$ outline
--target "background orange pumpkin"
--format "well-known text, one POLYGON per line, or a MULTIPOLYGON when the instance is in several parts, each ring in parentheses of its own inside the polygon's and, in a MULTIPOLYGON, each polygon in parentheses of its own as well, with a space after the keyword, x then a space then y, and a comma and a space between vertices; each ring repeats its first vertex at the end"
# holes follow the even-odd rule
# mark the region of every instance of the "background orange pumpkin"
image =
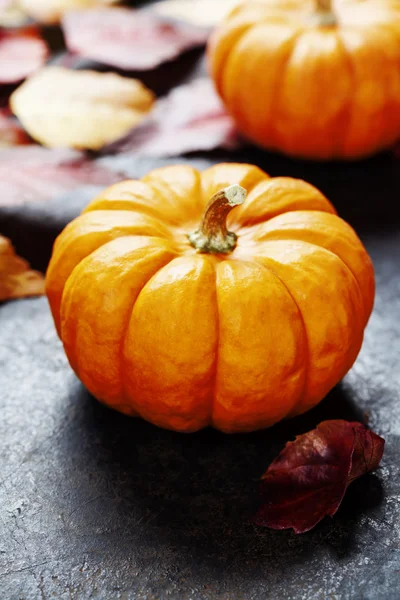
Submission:
POLYGON ((400 138, 400 1, 393 0, 250 0, 233 11, 231 15, 213 34, 208 49, 211 72, 218 91, 241 131, 252 140, 262 146, 295 156, 316 159, 349 159, 366 156, 388 147, 400 138))
POLYGON ((373 307, 374 283, 372 263, 353 229, 335 214, 334 208, 318 190, 303 181, 284 177, 271 178, 257 167, 244 164, 220 164, 201 173, 188 166, 171 166, 153 171, 139 181, 126 181, 112 186, 93 201, 80 216, 70 223, 56 240, 47 275, 47 293, 56 325, 72 368, 91 393, 106 404, 125 413, 142 417, 159 426, 181 431, 195 431, 209 424, 225 432, 249 431, 269 426, 284 418, 302 413, 318 403, 351 367, 361 347, 364 329, 373 307))

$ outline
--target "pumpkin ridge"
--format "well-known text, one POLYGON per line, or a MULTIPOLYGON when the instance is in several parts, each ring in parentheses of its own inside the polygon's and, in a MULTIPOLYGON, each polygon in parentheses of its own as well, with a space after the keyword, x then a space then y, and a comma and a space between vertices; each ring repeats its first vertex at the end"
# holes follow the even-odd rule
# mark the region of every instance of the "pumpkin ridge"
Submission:
POLYGON ((180 228, 189 220, 191 220, 192 216, 191 212, 198 212, 200 216, 203 208, 202 196, 201 175, 199 170, 188 165, 184 167, 195 175, 195 188, 185 190, 181 188, 167 178, 162 177, 162 173, 174 172, 176 165, 168 165, 151 171, 143 178, 140 181, 149 187, 151 191, 156 197, 160 197, 170 210, 170 215, 167 214, 161 202, 159 207, 169 225, 180 228), (191 196, 195 195, 195 202, 191 202, 190 206, 182 201, 182 192, 191 196), (178 216, 184 212, 183 216, 178 216))
MULTIPOLYGON (((287 153, 299 158, 299 156, 296 152, 292 152, 291 147, 293 144, 293 138, 282 138, 280 131, 276 127, 276 123, 280 123, 281 119, 277 115, 282 104, 281 98, 285 83, 286 75, 294 52, 296 48, 296 44, 303 35, 307 35, 314 28, 304 28, 297 31, 294 35, 294 41, 289 52, 281 66, 279 74, 279 79, 273 95, 273 102, 271 106, 271 129, 270 142, 267 147, 275 151, 287 153)), ((337 36, 336 29, 335 31, 335 36, 337 36)), ((308 158, 306 154, 304 158, 308 158)), ((298 136, 295 133, 295 138, 298 136)))
MULTIPOLYGON (((174 390, 172 398, 172 405, 170 401, 165 402, 165 398, 159 396, 159 389, 155 392, 154 387, 149 397, 147 388, 152 386, 153 380, 147 379, 138 386, 144 385, 144 396, 148 400, 143 402, 143 397, 138 396, 141 405, 138 410, 139 414, 145 419, 162 427, 183 431, 196 431, 208 426, 210 422, 209 410, 210 406, 209 397, 212 397, 212 379, 210 376, 210 369, 208 366, 207 371, 203 371, 203 376, 206 376, 208 382, 207 391, 197 408, 199 412, 191 415, 190 420, 192 422, 189 430, 185 421, 188 408, 194 399, 189 396, 186 392, 184 398, 180 396, 182 381, 177 382, 174 375, 172 381, 174 390), (201 419, 199 425, 199 413, 201 413, 201 419), (164 423, 160 424, 160 415, 164 423), (175 426, 171 425, 174 420, 175 426), (193 421, 196 421, 194 428, 193 421), (177 422, 181 423, 177 427, 177 422), (164 421, 167 420, 168 424, 164 421)), ((211 284, 215 273, 215 260, 204 255, 194 256, 189 257, 187 256, 179 256, 174 258, 155 273, 146 283, 137 297, 137 303, 142 303, 142 308, 148 306, 148 301, 152 302, 151 297, 157 287, 149 294, 149 289, 154 283, 154 279, 158 278, 159 290, 167 291, 167 294, 163 293, 165 303, 167 295, 172 301, 170 282, 174 286, 177 284, 173 280, 169 282, 161 275, 164 269, 168 270, 174 261, 178 264, 190 263, 189 278, 183 278, 179 275, 179 285, 187 283, 192 287, 192 283, 197 281, 207 270, 210 277, 209 281, 211 284), (201 257, 201 263, 197 260, 201 257), (195 275, 194 279, 191 274, 195 275)), ((127 335, 132 337, 129 341, 131 352, 128 353, 125 348, 125 357, 129 363, 128 375, 138 373, 140 378, 141 373, 146 373, 146 365, 143 369, 144 364, 154 361, 154 355, 157 355, 157 360, 161 360, 159 371, 163 371, 163 367, 166 362, 172 364, 175 371, 177 365, 176 360, 176 356, 170 348, 168 354, 164 345, 159 342, 159 336, 156 341, 158 346, 154 346, 154 338, 151 339, 150 345, 146 346, 145 352, 143 353, 143 346, 140 341, 143 330, 139 334, 139 340, 135 333, 136 331, 131 321, 127 330, 127 335), (141 353, 141 360, 139 364, 136 362, 135 351, 139 349, 141 353)), ((177 325, 176 318, 181 318, 172 307, 175 316, 175 320, 171 320, 171 311, 161 310, 162 320, 168 322, 172 327, 172 342, 178 342, 177 354, 180 355, 180 340, 188 342, 188 338, 177 338, 176 333, 177 325)), ((136 399, 134 394, 139 394, 134 375, 130 383, 135 391, 131 390, 130 397, 136 399)), ((197 351, 194 356, 190 356, 190 362, 196 361, 200 367, 203 363, 198 358, 197 351)), ((198 350, 195 339, 191 341, 189 354, 192 354, 192 349, 196 351, 198 350)), ((146 322, 142 315, 139 322, 137 314, 135 315, 136 325, 139 323, 139 328, 146 322)), ((212 359, 211 364, 213 365, 215 361, 216 348, 212 343, 212 359)), ((210 291, 215 297, 215 288, 207 286, 207 296, 210 291)), ((190 318, 189 324, 191 329, 195 330, 195 321, 190 318)), ((180 356, 186 361, 188 353, 186 352, 180 356)), ((213 303, 213 313, 217 313, 215 303, 213 303)), ((132 315, 135 313, 136 303, 135 303, 132 315)), ((182 385, 186 385, 184 376, 182 385)), ((203 339, 210 340, 208 336, 203 339)), ((151 310, 154 311, 154 304, 151 310)), ((183 297, 180 293, 178 297, 183 297)), ((194 398, 198 402, 199 398, 194 398)), ((192 316, 197 313, 191 313, 192 316)), ((190 376, 188 380, 190 384, 190 376)))
MULTIPOLYGON (((358 148, 349 158, 359 158, 371 156, 379 151, 389 147, 397 141, 399 135, 400 119, 396 122, 390 122, 390 129, 386 128, 384 137, 381 132, 380 137, 373 136, 373 145, 370 138, 366 143, 368 146, 368 151, 358 148)), ((356 115, 360 108, 361 104, 357 106, 354 101, 356 95, 353 92, 349 102, 351 109, 351 115, 346 132, 342 137, 344 151, 341 156, 348 160, 348 151, 346 148, 349 144, 348 140, 354 138, 354 124, 360 117, 356 115)), ((393 31, 386 23, 364 24, 363 29, 370 32, 383 31, 391 37, 391 43, 395 43, 398 49, 397 56, 397 71, 400 64, 400 35, 397 30, 393 31)), ((343 36, 346 30, 342 29, 340 33, 345 48, 351 64, 355 91, 360 87, 360 74, 357 81, 357 69, 355 65, 363 62, 358 55, 348 48, 343 36)), ((393 106, 399 113, 400 101, 400 93, 396 100, 393 95, 390 99, 386 93, 384 104, 380 105, 380 110, 374 114, 374 120, 382 121, 382 115, 390 112, 393 114, 393 106)), ((379 81, 374 84, 382 86, 382 81, 379 81)), ((353 30, 359 31, 359 27, 353 26, 353 30)), ((387 61, 388 55, 382 53, 382 55, 387 61)), ((370 113, 367 118, 371 119, 370 113)), ((373 46, 376 48, 376 41, 373 46)), ((349 145, 354 145, 354 142, 349 145)))
MULTIPOLYGON (((352 278, 356 284, 358 290, 361 298, 363 298, 363 292, 357 278, 351 268, 347 264, 343 258, 334 252, 334 251, 316 243, 304 240, 295 238, 286 238, 286 240, 290 240, 311 246, 313 246, 328 253, 332 255, 339 260, 345 266, 346 270, 350 273, 352 278)), ((270 240, 273 241, 281 241, 278 239, 276 240, 270 240)), ((339 218, 338 215, 333 215, 339 218)), ((269 242, 266 239, 265 242, 269 242)), ((364 305, 363 301, 362 303, 363 307, 364 305)), ((255 261, 257 258, 255 256, 255 261)))
MULTIPOLYGON (((158 237, 171 240, 174 237, 168 225, 165 224, 158 218, 141 211, 114 209, 102 209, 100 210, 94 210, 83 213, 67 225, 67 227, 73 223, 77 223, 79 224, 88 220, 90 226, 90 222, 93 218, 93 226, 96 225, 95 221, 97 216, 110 218, 111 217, 120 218, 120 223, 116 225, 113 225, 113 230, 117 229, 121 230, 126 226, 126 222, 124 220, 124 216, 129 218, 135 216, 137 220, 131 223, 131 227, 137 227, 138 225, 137 221, 149 219, 154 220, 157 227, 157 235, 150 235, 145 233, 141 234, 136 234, 124 233, 116 237, 122 237, 125 235, 137 235, 149 237, 158 237)), ((99 229, 93 230, 93 233, 100 233, 103 231, 101 227, 104 223, 101 223, 99 229)))
MULTIPOLYGON (((359 289, 361 297, 364 298, 365 290, 362 290, 358 278, 353 270, 344 258, 335 252, 334 250, 320 244, 315 241, 311 241, 301 238, 292 235, 297 232, 295 230, 290 232, 290 236, 278 237, 275 239, 272 237, 270 241, 275 241, 283 239, 288 240, 303 242, 314 246, 320 248, 329 252, 338 258, 347 268, 351 273, 359 289)), ((322 211, 315 210, 314 212, 320 212, 323 214, 332 214, 332 216, 344 223, 345 226, 352 227, 347 223, 338 215, 330 213, 325 213, 322 211)), ((280 230, 279 228, 274 231, 279 235, 284 234, 286 230, 284 229, 280 230)), ((370 312, 368 315, 366 310, 366 322, 367 324, 370 314, 370 312)), ((367 252, 365 250, 365 256, 369 259, 367 252)), ((269 242, 268 238, 262 241, 269 242)), ((351 228, 351 229, 356 237, 355 231, 351 228)), ((305 212, 303 211, 291 211, 294 212, 305 212)), ((371 260, 371 267, 373 267, 371 260)), ((366 307, 365 303, 362 304, 366 307)))
MULTIPOLYGON (((153 274, 149 277, 147 281, 143 283, 135 299, 131 304, 128 314, 128 318, 125 324, 124 329, 124 334, 121 339, 120 344, 119 355, 121 374, 121 380, 122 396, 127 399, 128 393, 127 395, 124 373, 126 369, 126 363, 124 354, 125 344, 129 329, 129 325, 132 315, 134 307, 143 289, 147 284, 159 271, 170 263, 177 256, 170 256, 168 260, 161 266, 157 266, 153 274)), ((141 415, 139 407, 135 405, 134 409, 137 414, 141 417, 141 415)))
POLYGON ((213 417, 215 408, 216 394, 217 380, 219 357, 220 331, 220 316, 218 303, 217 282, 217 270, 216 266, 217 264, 214 259, 213 262, 215 278, 214 284, 215 286, 215 300, 217 304, 216 319, 216 332, 215 357, 212 369, 212 392, 210 397, 209 414, 209 426, 213 426, 213 417))
MULTIPOLYGON (((270 111, 271 133, 271 140, 276 139, 276 132, 275 119, 277 108, 280 104, 280 100, 282 87, 280 82, 283 82, 296 46, 297 42, 300 37, 304 33, 304 29, 300 29, 293 33, 293 34, 289 40, 290 45, 280 66, 279 75, 279 81, 275 81, 275 87, 273 95, 273 100, 271 104, 270 111)), ((272 141, 271 148, 276 148, 276 144, 272 141)))
POLYGON ((356 88, 356 81, 354 65, 350 54, 342 37, 342 28, 336 28, 336 37, 339 44, 343 51, 342 56, 345 58, 350 77, 350 84, 349 89, 351 90, 346 105, 342 109, 341 113, 343 114, 342 121, 339 126, 347 133, 340 138, 338 138, 336 146, 331 153, 333 158, 336 156, 341 156, 344 150, 346 137, 351 123, 353 110, 353 103, 354 91, 356 88))
POLYGON ((160 222, 162 222, 160 218, 160 214, 157 214, 156 209, 152 206, 144 204, 143 205, 139 203, 135 206, 133 201, 122 199, 120 200, 104 201, 103 200, 104 204, 102 204, 102 200, 98 201, 98 206, 95 206, 93 209, 89 207, 81 214, 86 214, 95 212, 100 211, 117 211, 130 212, 144 214, 160 222), (108 207, 106 203, 110 205, 108 207))
MULTIPOLYGON (((59 330, 61 325, 59 320, 60 318, 60 312, 63 300, 63 296, 66 284, 76 268, 81 264, 81 262, 98 250, 114 240, 126 237, 132 237, 168 241, 172 246, 173 240, 169 240, 160 236, 138 235, 126 233, 124 232, 119 235, 111 236, 106 241, 102 241, 99 245, 97 245, 90 251, 81 258, 78 261, 74 266, 66 278, 64 283, 59 301, 54 299, 50 302, 50 306, 55 322, 58 333, 60 334, 59 330)), ((46 292, 49 296, 51 294, 49 286, 49 275, 50 271, 48 266, 46 277, 46 292)), ((116 228, 113 229, 113 233, 116 229, 116 228)))
POLYGON ((257 260, 255 256, 253 260, 259 264, 265 269, 271 272, 281 283, 288 293, 297 309, 303 329, 306 348, 306 357, 304 369, 305 370, 303 388, 300 394, 291 410, 284 418, 288 418, 291 416, 294 409, 300 402, 304 400, 305 394, 307 388, 308 382, 309 365, 310 353, 310 349, 308 337, 308 334, 303 315, 297 302, 290 290, 283 279, 276 273, 269 263, 268 266, 262 261, 257 260))
MULTIPOLYGON (((357 280, 353 273, 341 258, 333 252, 314 243, 301 240, 298 243, 308 246, 312 246, 323 252, 329 253, 330 255, 335 257, 345 267, 346 271, 350 274, 351 278, 355 283, 355 287, 357 291, 357 296, 362 300, 363 297, 361 289, 357 280)), ((358 333, 361 338, 357 355, 361 348, 365 325, 365 319, 363 314, 363 319, 358 318, 358 322, 355 331, 359 329, 358 333)), ((289 418, 299 415, 309 410, 312 406, 301 407, 301 402, 299 402, 295 410, 288 414, 289 418), (300 405, 300 411, 299 408, 299 403, 300 405)), ((275 262, 279 263, 278 259, 270 259, 267 254, 265 257, 268 261, 268 265, 273 264, 275 262)), ((276 274, 272 267, 271 270, 282 282, 288 290, 290 294, 289 288, 279 275, 276 274)), ((309 348, 307 328, 305 329, 308 349, 309 348)), ((257 262, 261 259, 254 255, 253 260, 257 262)), ((359 313, 353 306, 355 315, 359 313)), ((364 307, 364 303, 361 300, 360 304, 364 307)), ((301 313, 304 326, 305 326, 305 322, 301 313)), ((297 302, 295 301, 295 302, 299 309, 297 302)), ((352 346, 354 346, 354 342, 352 342, 352 346)), ((273 241, 279 241, 278 239, 273 241)))
MULTIPOLYGON (((224 78, 226 67, 230 57, 230 53, 233 47, 241 41, 248 31, 248 30, 254 26, 254 19, 243 26, 243 30, 239 32, 237 36, 232 43, 228 52, 227 50, 223 59, 218 65, 218 69, 216 72, 217 75, 215 81, 215 85, 217 90, 220 95, 222 95, 223 80, 224 78)), ((240 26, 240 15, 238 19, 238 23, 240 26)))
MULTIPOLYGON (((240 228, 247 229, 246 233, 241 235, 252 235, 252 227, 257 227, 277 217, 291 212, 302 211, 318 211, 326 213, 336 214, 336 210, 326 197, 312 186, 301 180, 296 181, 302 185, 296 188, 290 186, 293 182, 292 178, 284 177, 271 177, 270 179, 259 183, 251 191, 264 184, 267 186, 259 195, 256 199, 252 198, 249 192, 247 202, 236 213, 234 224, 240 228), (246 215, 246 211, 252 202, 261 201, 267 206, 271 206, 269 195, 271 194, 270 185, 273 189, 279 179, 280 186, 279 193, 284 189, 286 193, 282 196, 289 196, 289 200, 292 195, 301 193, 301 201, 305 205, 295 208, 285 198, 285 204, 274 211, 270 210, 270 214, 263 213, 256 217, 253 215, 246 215), (310 187, 307 190, 307 196, 304 195, 303 183, 310 187), (319 194, 314 194, 316 190, 319 194), (304 203, 304 197, 307 199, 304 203)), ((295 204, 299 204, 298 196, 295 201, 295 204)))
POLYGON ((126 179, 108 187, 96 196, 83 210, 81 214, 84 214, 98 210, 124 210, 138 212, 143 212, 156 219, 160 219, 161 215, 164 217, 160 206, 157 206, 157 196, 149 184, 139 179, 126 179))
POLYGON ((164 228, 167 235, 163 237, 159 231, 155 234, 134 233, 127 229, 137 227, 137 225, 132 218, 132 211, 92 211, 80 215, 68 224, 55 240, 53 248, 53 256, 58 257, 49 262, 46 274, 46 292, 49 297, 51 310, 55 321, 57 330, 59 331, 59 313, 63 289, 68 278, 77 264, 87 256, 101 246, 116 238, 133 235, 139 237, 144 237, 173 240, 172 232, 159 221, 158 223, 164 228), (78 252, 78 260, 73 266, 69 265, 65 270, 65 263, 72 262, 68 260, 70 254, 83 240, 91 242, 85 244, 85 248, 78 252), (61 290, 60 282, 64 277, 60 277, 60 270, 68 273, 61 290), (122 212, 129 216, 128 225, 124 221, 122 212), (99 214, 106 218, 105 222, 100 219, 96 223, 96 218, 99 214), (120 222, 116 223, 116 216, 120 222))
MULTIPOLYGON (((289 63, 297 41, 304 31, 303 29, 299 29, 289 34, 286 40, 281 43, 286 45, 285 54, 281 60, 279 74, 277 73, 272 99, 268 113, 269 114, 268 121, 271 133, 271 139, 274 139, 275 133, 275 126, 274 126, 276 107, 279 103, 279 95, 277 92, 281 89, 280 82, 283 81, 284 75, 289 63)), ((225 65, 224 66, 224 71, 221 76, 221 95, 230 113, 236 118, 235 113, 239 109, 241 113, 243 109, 242 97, 238 96, 238 102, 233 111, 231 107, 232 101, 232 97, 237 95, 232 93, 232 84, 229 89, 226 89, 226 74, 232 60, 235 59, 235 52, 239 43, 243 42, 245 35, 241 37, 240 42, 234 44, 231 48, 225 65)), ((267 22, 262 24, 266 27, 271 24, 267 22)), ((242 129, 243 134, 247 136, 246 130, 242 129)), ((237 91, 237 83, 235 83, 234 91, 237 91)), ((252 133, 248 138, 254 139, 252 133)), ((240 75, 236 78, 240 83, 240 75)), ((269 146, 274 148, 274 143, 269 146)), ((251 34, 254 29, 250 29, 251 34)), ((250 32, 247 29, 246 34, 250 32)), ((255 24, 253 28, 258 26, 255 24)), ((265 122, 265 118, 262 120, 265 122)))
MULTIPOLYGON (((65 282, 61 298, 59 313, 60 311, 60 332, 62 338, 62 327, 61 316, 65 293, 68 281, 69 281, 76 271, 84 262, 93 257, 95 253, 103 251, 105 247, 117 241, 127 237, 134 238, 143 238, 143 241, 146 241, 147 236, 122 236, 109 240, 91 252, 76 264, 69 276, 65 282)), ((157 241, 160 238, 154 237, 154 245, 147 244, 147 246, 150 250, 157 250, 157 241)), ((171 256, 165 264, 166 264, 172 260, 177 256, 171 256)), ((166 244, 170 245, 170 241, 161 239, 166 244)), ((75 345, 74 346, 73 359, 76 356, 75 345)), ((171 253, 175 251, 171 243, 171 253)), ((79 378, 79 369, 77 367, 76 371, 79 378)), ((140 289, 142 289, 147 282, 146 281, 140 289)), ((130 308, 129 316, 133 310, 130 308)), ((168 248, 164 248, 165 253, 168 248)), ((142 247, 146 247, 145 243, 142 247)), ((76 360, 73 361, 77 364, 76 360)), ((178 254, 177 250, 175 254, 178 254)), ((160 251, 160 246, 158 249, 160 251)))
MULTIPOLYGON (((397 47, 397 55, 398 71, 400 71, 400 27, 394 31, 393 28, 389 27, 386 23, 378 23, 375 28, 377 29, 381 29, 388 33, 392 38, 395 42, 397 47)), ((398 125, 398 129, 400 126, 400 110, 398 110, 399 118, 398 125)), ((393 106, 393 98, 391 104, 393 106)), ((400 17, 400 10, 399 11, 399 19, 400 17)), ((393 141, 397 141, 398 137, 397 135, 397 139, 393 141)), ((400 9, 400 4, 398 8, 400 9)))
POLYGON ((348 66, 351 79, 350 90, 351 88, 351 94, 349 95, 347 112, 342 126, 344 133, 340 140, 338 137, 338 143, 334 152, 332 152, 333 156, 344 156, 347 141, 350 131, 351 124, 353 120, 354 106, 354 93, 357 88, 356 70, 355 69, 353 59, 349 51, 343 38, 343 30, 339 29, 337 31, 337 36, 340 43, 344 50, 343 56, 346 56, 346 62, 348 66))
POLYGON ((162 185, 158 185, 157 182, 150 179, 151 180, 146 180, 145 182, 150 188, 153 192, 156 195, 160 196, 164 202, 168 204, 171 209, 175 208, 174 202, 172 201, 171 200, 172 194, 169 196, 164 193, 163 187, 162 185))

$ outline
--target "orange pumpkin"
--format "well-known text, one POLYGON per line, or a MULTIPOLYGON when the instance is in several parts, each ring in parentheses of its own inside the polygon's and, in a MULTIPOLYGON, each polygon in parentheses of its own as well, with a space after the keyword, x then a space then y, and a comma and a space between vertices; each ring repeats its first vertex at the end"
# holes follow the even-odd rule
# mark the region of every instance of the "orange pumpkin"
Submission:
POLYGON ((189 166, 169 166, 151 172, 139 181, 126 181, 112 186, 94 200, 57 238, 47 274, 47 292, 55 323, 72 368, 91 393, 107 405, 127 414, 141 417, 161 427, 182 431, 194 431, 209 425, 226 432, 252 431, 305 411, 317 404, 351 367, 361 347, 365 327, 372 309, 374 294, 373 268, 367 252, 351 227, 336 215, 334 208, 318 190, 304 181, 283 177, 271 178, 257 167, 245 164, 220 164, 201 173, 189 166))
POLYGON ((214 32, 209 45, 209 58, 212 75, 219 93, 241 131, 250 139, 262 146, 298 157, 317 159, 350 159, 367 156, 390 146, 400 138, 400 1, 396 0, 250 0, 235 9, 223 24, 214 32))

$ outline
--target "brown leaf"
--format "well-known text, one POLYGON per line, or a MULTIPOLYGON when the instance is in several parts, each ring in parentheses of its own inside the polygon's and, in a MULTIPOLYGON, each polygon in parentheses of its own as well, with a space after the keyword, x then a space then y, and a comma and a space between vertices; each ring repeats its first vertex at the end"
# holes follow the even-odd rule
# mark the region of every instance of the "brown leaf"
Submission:
POLYGON ((4 84, 15 83, 24 79, 30 75, 44 64, 48 56, 48 49, 46 44, 40 37, 36 29, 31 27, 14 30, 0 30, 0 83, 4 84))
POLYGON ((161 157, 176 156, 188 152, 218 148, 234 149, 239 145, 239 139, 233 120, 226 112, 209 79, 202 78, 176 88, 166 97, 158 101, 155 108, 146 120, 122 139, 104 149, 105 152, 138 152, 142 155, 161 157))
POLYGON ((30 16, 37 21, 47 24, 54 24, 58 23, 64 14, 68 11, 99 7, 104 6, 118 2, 120 0, 18 0, 20 7, 30 16))
POLYGON ((384 444, 384 440, 380 437, 359 423, 353 423, 355 438, 351 469, 348 478, 347 486, 362 475, 375 469, 379 464, 383 454, 384 444))
POLYGON ((163 16, 183 21, 201 27, 212 28, 222 21, 242 0, 167 0, 164 2, 158 2, 151 9, 163 16))
POLYGON ((0 205, 7 206, 52 199, 81 185, 89 184, 94 185, 110 185, 121 179, 120 175, 97 165, 94 161, 87 160, 81 153, 70 150, 51 150, 38 146, 25 146, 0 151, 0 205))
POLYGON ((256 524, 275 529, 285 529, 292 528, 297 533, 303 533, 310 530, 327 515, 332 516, 337 512, 347 488, 355 479, 374 469, 379 465, 384 449, 384 440, 360 423, 340 420, 323 421, 316 429, 297 437, 294 442, 289 442, 281 453, 272 463, 262 478, 262 494, 264 502, 256 517, 256 524))
POLYGON ((11 115, 7 109, 0 109, 0 148, 10 146, 29 144, 30 140, 23 129, 19 125, 17 120, 11 115))
POLYGON ((23 259, 16 255, 10 241, 6 238, 0 235, 0 301, 29 296, 44 295, 44 277, 39 273, 30 269, 28 263, 23 259))
POLYGON ((50 66, 45 68, 21 85, 11 96, 10 106, 29 134, 36 140, 49 147, 69 147, 81 149, 97 149, 118 138, 140 122, 153 105, 154 95, 138 80, 125 78, 113 73, 101 73, 87 70, 75 71, 61 67, 50 66))
POLYGON ((208 35, 208 31, 186 24, 169 22, 154 14, 121 8, 110 8, 101 10, 90 10, 82 12, 68 13, 63 20, 63 27, 67 45, 69 50, 89 59, 125 70, 146 70, 154 68, 162 63, 178 56, 184 51, 194 47, 205 45, 208 35))

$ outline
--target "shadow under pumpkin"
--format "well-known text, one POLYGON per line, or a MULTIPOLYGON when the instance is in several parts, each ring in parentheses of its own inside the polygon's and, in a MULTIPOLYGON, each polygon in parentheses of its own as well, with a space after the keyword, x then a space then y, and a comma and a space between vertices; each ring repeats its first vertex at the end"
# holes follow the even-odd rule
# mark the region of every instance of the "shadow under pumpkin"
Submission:
POLYGON ((79 459, 85 466, 86 473, 94 472, 81 490, 75 490, 77 505, 84 504, 88 497, 96 497, 96 512, 101 511, 102 502, 108 513, 108 536, 115 537, 115 547, 133 551, 138 545, 137 530, 140 521, 140 543, 150 547, 160 547, 160 541, 175 553, 180 570, 190 569, 194 561, 212 568, 234 569, 236 562, 240 560, 241 570, 251 579, 253 571, 269 564, 268 568, 279 569, 280 561, 306 561, 308 555, 315 551, 315 546, 325 547, 339 557, 351 555, 353 548, 353 532, 361 516, 381 503, 383 494, 379 479, 374 475, 367 475, 351 485, 334 520, 327 518, 310 533, 296 537, 291 531, 277 532, 254 526, 252 520, 259 503, 260 477, 288 440, 315 427, 321 420, 338 419, 365 421, 365 415, 357 408, 343 385, 339 384, 318 407, 303 416, 283 422, 269 429, 247 434, 226 435, 210 429, 187 435, 159 429, 139 419, 128 418, 101 405, 77 382, 76 400, 80 407, 78 428, 69 440, 69 451, 76 453, 77 437, 83 436, 86 444, 78 450, 85 453, 79 459))

